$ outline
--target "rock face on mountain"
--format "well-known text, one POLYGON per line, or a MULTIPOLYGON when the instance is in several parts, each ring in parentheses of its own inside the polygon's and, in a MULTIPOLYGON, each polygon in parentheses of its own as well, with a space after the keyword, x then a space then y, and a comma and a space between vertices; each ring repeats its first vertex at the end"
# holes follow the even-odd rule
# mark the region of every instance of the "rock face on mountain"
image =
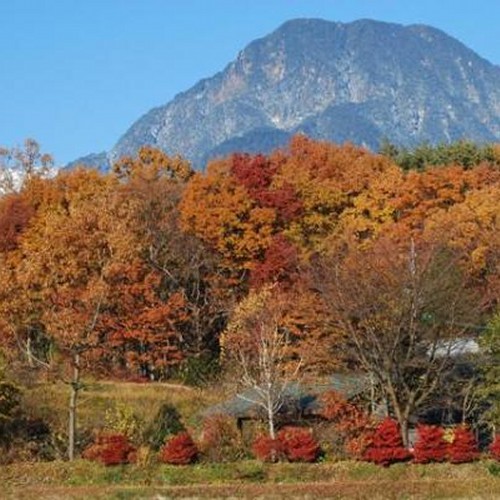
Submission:
POLYGON ((151 110, 134 123, 108 154, 109 161, 134 152, 143 144, 155 145, 170 154, 179 153, 192 161, 195 167, 202 168, 207 159, 237 150, 266 152, 287 142, 291 135, 301 131, 311 137, 339 142, 350 141, 376 149, 384 137, 399 145, 410 146, 423 141, 434 143, 467 138, 476 141, 500 141, 500 68, 483 59, 459 42, 439 30, 423 25, 404 26, 368 20, 362 20, 346 24, 313 19, 299 19, 288 22, 266 37, 253 41, 222 72, 200 82, 165 105, 151 110))

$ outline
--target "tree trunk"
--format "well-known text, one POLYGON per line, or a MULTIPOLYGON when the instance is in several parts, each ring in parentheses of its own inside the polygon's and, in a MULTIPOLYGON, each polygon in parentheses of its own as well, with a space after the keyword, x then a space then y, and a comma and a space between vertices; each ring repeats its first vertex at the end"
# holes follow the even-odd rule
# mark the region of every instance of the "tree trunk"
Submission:
POLYGON ((33 368, 35 365, 33 360, 33 356, 31 346, 31 336, 30 338, 29 334, 26 343, 26 353, 28 360, 28 364, 30 368, 33 368))
POLYGON ((73 377, 70 386, 69 416, 69 426, 68 430, 69 434, 68 453, 68 457, 70 461, 74 460, 75 450, 76 423, 77 400, 80 389, 80 355, 76 352, 73 357, 73 377))
POLYGON ((372 415, 375 414, 376 409, 375 392, 375 382, 374 377, 372 372, 371 371, 369 375, 370 383, 370 412, 372 415))
POLYGON ((403 446, 408 449, 409 447, 409 430, 408 419, 404 417, 400 423, 401 431, 401 435, 403 443, 403 446))
POLYGON ((274 416, 272 401, 270 396, 268 396, 267 407, 268 419, 269 433, 270 437, 274 440, 276 436, 275 437, 274 416))

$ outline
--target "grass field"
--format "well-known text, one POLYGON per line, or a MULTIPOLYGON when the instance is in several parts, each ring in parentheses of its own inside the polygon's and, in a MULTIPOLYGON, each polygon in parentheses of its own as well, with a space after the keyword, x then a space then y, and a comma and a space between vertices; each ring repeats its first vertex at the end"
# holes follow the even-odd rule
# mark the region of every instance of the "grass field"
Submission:
MULTIPOLYGON (((310 498, 397 499, 500 499, 500 464, 484 461, 464 465, 436 464, 426 465, 398 464, 385 469, 368 463, 350 461, 334 461, 331 456, 326 462, 315 464, 264 464, 250 459, 232 463, 202 463, 190 466, 178 467, 160 464, 154 461, 135 465, 106 467, 98 463, 80 460, 71 463, 61 460, 46 462, 20 462, 0 467, 0 499, 32 499, 110 498, 117 499, 140 498, 310 498)), ((143 384, 104 382, 91 382, 82 394, 78 417, 80 432, 102 427, 106 412, 120 404, 125 405, 144 423, 151 421, 160 405, 167 401, 177 406, 185 424, 194 428, 199 425, 202 410, 228 396, 220 387, 202 390, 171 384, 143 384)), ((34 386, 25 392, 24 406, 50 422, 52 427, 63 433, 66 429, 68 389, 64 384, 46 384, 34 386)))
MULTIPOLYGON (((198 389, 178 384, 158 383, 137 383, 97 381, 87 383, 79 398, 78 411, 78 417, 81 427, 99 427, 103 422, 103 418, 107 410, 120 403, 126 405, 142 420, 147 421, 154 417, 155 412, 164 401, 175 405, 188 424, 195 421, 201 410, 225 397, 215 389, 198 389)), ((56 421, 65 426, 66 422, 69 394, 68 386, 62 383, 44 383, 36 385, 25 391, 25 404, 35 412, 51 421, 56 421)))
POLYGON ((420 465, 401 464, 384 469, 371 464, 348 461, 335 463, 313 464, 263 464, 253 461, 212 465, 204 464, 181 467, 158 465, 146 467, 129 466, 105 467, 99 464, 78 460, 73 463, 61 462, 10 465, 0 468, 0 483, 3 487, 2 498, 118 498, 176 498, 180 497, 209 498, 239 497, 250 498, 315 498, 396 499, 408 498, 425 499, 459 498, 468 499, 500 499, 500 477, 492 473, 493 464, 487 461, 461 465, 437 464, 424 466, 420 465))

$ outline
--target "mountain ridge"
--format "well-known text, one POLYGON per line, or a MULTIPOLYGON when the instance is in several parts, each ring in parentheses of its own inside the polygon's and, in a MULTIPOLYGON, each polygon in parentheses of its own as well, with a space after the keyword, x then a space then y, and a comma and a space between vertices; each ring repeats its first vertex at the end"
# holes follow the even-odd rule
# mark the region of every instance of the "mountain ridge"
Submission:
POLYGON ((143 144, 153 145, 170 154, 182 154, 199 169, 212 157, 238 150, 266 152, 285 143, 291 135, 301 132, 316 138, 342 142, 347 140, 376 149, 384 137, 400 145, 411 146, 421 142, 447 142, 463 138, 483 142, 500 141, 500 69, 439 29, 420 24, 404 25, 364 19, 346 23, 311 18, 289 20, 268 35, 252 41, 222 70, 179 93, 168 103, 151 109, 132 124, 106 156, 109 164, 121 156, 132 154, 143 144))

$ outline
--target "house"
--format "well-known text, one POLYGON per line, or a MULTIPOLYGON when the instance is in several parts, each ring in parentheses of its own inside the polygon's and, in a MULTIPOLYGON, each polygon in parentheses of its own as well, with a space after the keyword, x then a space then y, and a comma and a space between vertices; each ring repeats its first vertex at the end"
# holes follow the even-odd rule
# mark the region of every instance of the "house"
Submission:
MULTIPOLYGON (((329 377, 321 383, 308 384, 295 382, 288 385, 285 391, 282 405, 276 416, 277 421, 285 422, 296 421, 302 419, 310 419, 319 418, 321 409, 320 396, 329 391, 335 391, 348 400, 355 400, 370 389, 370 379, 364 374, 342 374, 338 373, 329 377)), ((210 407, 203 412, 204 417, 220 414, 232 417, 236 420, 238 428, 242 431, 245 422, 265 419, 264 409, 256 402, 259 398, 255 390, 247 390, 226 401, 210 407)))

